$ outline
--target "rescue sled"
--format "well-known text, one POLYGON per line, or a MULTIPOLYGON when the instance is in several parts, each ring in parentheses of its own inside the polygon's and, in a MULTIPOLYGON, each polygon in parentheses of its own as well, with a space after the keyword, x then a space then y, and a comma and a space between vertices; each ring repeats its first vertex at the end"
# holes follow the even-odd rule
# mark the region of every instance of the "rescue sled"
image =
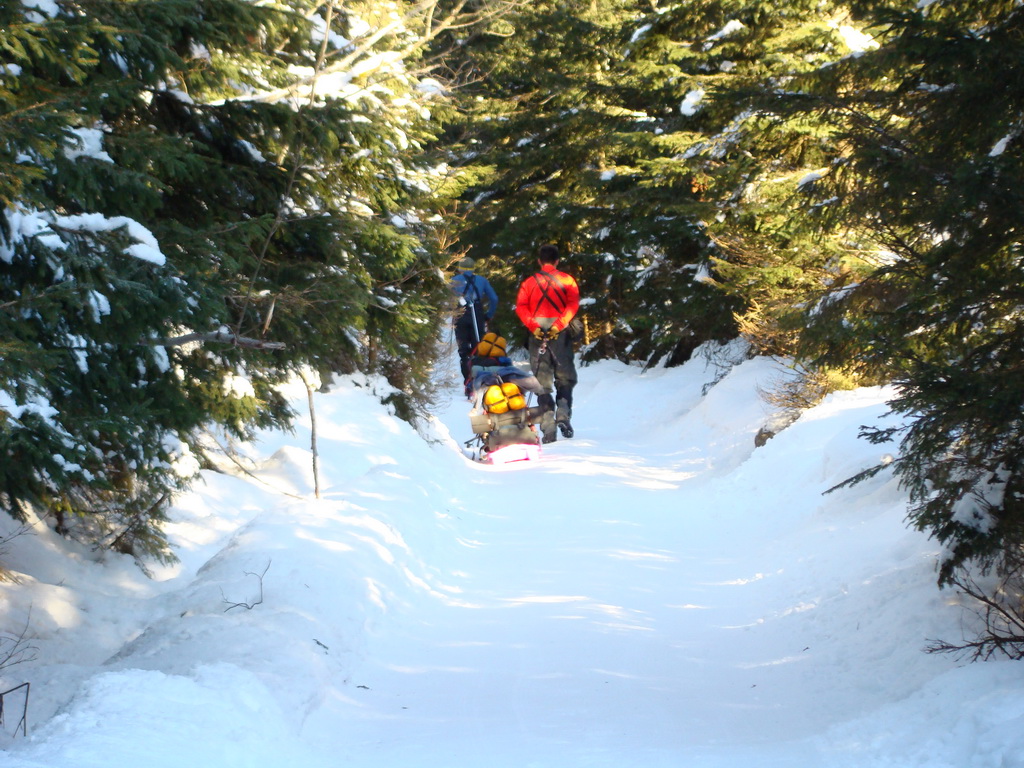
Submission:
POLYGON ((470 413, 470 422, 474 437, 464 443, 469 447, 477 443, 475 459, 484 463, 497 464, 534 460, 540 457, 541 442, 537 426, 545 409, 539 406, 529 406, 526 398, 514 381, 503 381, 498 377, 493 377, 495 381, 477 394, 474 406, 470 413))

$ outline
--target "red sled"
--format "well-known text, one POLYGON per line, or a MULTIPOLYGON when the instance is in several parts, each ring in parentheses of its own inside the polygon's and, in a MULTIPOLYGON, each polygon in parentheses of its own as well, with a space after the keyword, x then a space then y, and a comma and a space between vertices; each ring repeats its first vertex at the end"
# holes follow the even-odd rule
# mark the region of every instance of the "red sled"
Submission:
POLYGON ((534 443, 517 443, 502 447, 488 453, 484 456, 483 460, 488 463, 499 465, 538 459, 541 453, 541 445, 534 443))

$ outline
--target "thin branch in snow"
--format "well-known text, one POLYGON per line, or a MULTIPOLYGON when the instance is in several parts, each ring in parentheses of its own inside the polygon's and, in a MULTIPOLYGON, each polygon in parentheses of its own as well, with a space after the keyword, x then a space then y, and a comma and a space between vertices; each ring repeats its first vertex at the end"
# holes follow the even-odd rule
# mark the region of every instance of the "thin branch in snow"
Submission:
POLYGON ((229 604, 225 612, 237 607, 243 607, 249 610, 262 603, 264 598, 263 587, 263 578, 269 569, 271 563, 269 562, 262 572, 258 574, 251 572, 246 572, 246 576, 254 576, 258 579, 259 587, 259 598, 251 602, 237 602, 233 603, 225 598, 224 602, 229 604))

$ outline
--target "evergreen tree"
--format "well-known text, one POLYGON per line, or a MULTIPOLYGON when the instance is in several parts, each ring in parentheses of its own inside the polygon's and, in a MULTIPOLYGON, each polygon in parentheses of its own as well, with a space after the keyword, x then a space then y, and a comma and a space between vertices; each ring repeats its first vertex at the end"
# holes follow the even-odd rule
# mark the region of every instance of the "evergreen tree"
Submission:
POLYGON ((162 329, 189 322, 201 296, 173 270, 164 270, 166 258, 150 231, 131 218, 98 212, 89 198, 95 186, 83 180, 86 167, 102 179, 116 173, 90 110, 103 99, 119 97, 111 78, 100 76, 99 46, 118 46, 117 30, 89 16, 61 15, 49 18, 34 10, 5 8, 3 84, 4 122, 13 129, 5 135, 4 156, 14 182, 6 187, 0 278, 4 310, 0 315, 4 345, 0 438, 3 459, 0 498, 7 509, 21 516, 29 504, 56 516, 58 529, 66 531, 78 515, 93 537, 129 552, 137 545, 154 554, 164 551, 157 527, 168 492, 179 486, 173 462, 182 431, 194 426, 194 417, 162 346, 155 344, 162 329))
POLYGON ((601 302, 584 310, 595 325, 612 321, 612 308, 622 288, 611 274, 622 272, 616 247, 601 238, 612 234, 615 211, 600 201, 600 189, 614 166, 612 132, 621 111, 611 100, 610 66, 617 51, 615 17, 616 3, 533 2, 462 44, 467 83, 458 91, 466 116, 446 137, 447 159, 469 182, 463 195, 465 224, 460 234, 462 244, 477 258, 496 257, 487 263, 488 275, 504 300, 498 319, 506 334, 521 327, 511 310, 519 281, 536 269, 536 249, 545 242, 558 243, 565 257, 561 266, 578 278, 583 296, 601 302))
POLYGON ((732 338, 737 332, 734 314, 764 351, 793 352, 779 316, 799 315, 793 308, 834 274, 823 266, 834 261, 837 248, 793 227, 793 204, 802 177, 826 161, 830 147, 828 134, 774 112, 763 96, 796 75, 830 64, 850 50, 843 45, 844 17, 838 4, 711 0, 659 8, 656 3, 538 3, 514 17, 504 29, 465 46, 480 80, 465 89, 472 98, 460 156, 468 158, 464 242, 482 254, 494 253, 515 264, 497 275, 504 292, 512 291, 540 241, 553 239, 573 254, 583 292, 595 301, 586 311, 604 335, 598 352, 630 359, 682 361, 704 340, 732 338), (762 323, 755 318, 767 302, 770 293, 772 305, 762 323))
POLYGON ((423 82, 415 66, 437 30, 476 20, 477 14, 435 3, 293 5, 290 9, 226 0, 204 2, 81 0, 38 10, 17 5, 0 9, 0 125, 6 128, 0 162, 13 173, 4 177, 0 274, 4 365, 0 380, 0 503, 18 515, 29 505, 58 516, 58 526, 138 554, 167 555, 158 526, 170 497, 197 468, 179 459, 202 453, 204 428, 215 424, 243 438, 256 426, 286 425, 290 415, 274 386, 293 371, 310 364, 323 373, 358 369, 388 375, 407 415, 426 374, 446 293, 431 240, 436 218, 430 169, 416 159, 440 91, 423 82))
POLYGON ((910 520, 947 546, 939 581, 950 581, 958 567, 971 563, 1002 568, 1019 564, 1024 535, 1022 480, 1024 476, 1024 390, 1020 382, 1024 329, 1021 312, 1022 266, 1020 228, 1022 169, 1020 144, 1022 13, 1016 2, 937 3, 876 11, 881 48, 832 68, 826 81, 807 86, 809 107, 828 119, 845 154, 823 181, 820 193, 833 200, 834 217, 861 250, 875 249, 873 268, 860 282, 830 296, 813 317, 808 335, 824 365, 856 359, 875 368, 888 370, 900 386, 892 408, 907 417, 906 428, 872 433, 876 441, 903 435, 895 468, 911 495, 910 520))
POLYGON ((664 133, 678 149, 650 166, 658 175, 649 184, 656 186, 662 175, 684 176, 699 193, 702 208, 690 207, 713 246, 702 269, 710 281, 732 299, 739 332, 761 353, 789 356, 797 352, 803 321, 800 310, 850 271, 848 249, 838 240, 824 237, 814 224, 828 209, 818 204, 808 205, 807 193, 821 168, 827 166, 836 149, 828 129, 778 103, 798 77, 826 68, 850 53, 860 35, 843 4, 814 2, 777 3, 730 0, 677 5, 657 18, 645 34, 675 62, 676 79, 685 84, 686 93, 665 94, 665 107, 680 104, 664 133), (810 213, 810 221, 797 213, 810 213))

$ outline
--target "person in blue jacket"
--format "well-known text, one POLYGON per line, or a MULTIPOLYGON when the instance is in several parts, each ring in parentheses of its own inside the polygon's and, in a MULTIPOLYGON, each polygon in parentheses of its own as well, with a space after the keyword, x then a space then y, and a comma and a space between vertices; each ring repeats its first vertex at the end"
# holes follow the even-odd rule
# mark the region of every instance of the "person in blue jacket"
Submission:
POLYGON ((474 273, 476 261, 467 255, 458 262, 456 274, 452 278, 450 284, 452 291, 457 296, 459 305, 453 317, 455 337, 459 352, 461 373, 464 381, 470 377, 470 359, 472 351, 483 336, 496 311, 498 302, 497 294, 486 278, 474 273))

